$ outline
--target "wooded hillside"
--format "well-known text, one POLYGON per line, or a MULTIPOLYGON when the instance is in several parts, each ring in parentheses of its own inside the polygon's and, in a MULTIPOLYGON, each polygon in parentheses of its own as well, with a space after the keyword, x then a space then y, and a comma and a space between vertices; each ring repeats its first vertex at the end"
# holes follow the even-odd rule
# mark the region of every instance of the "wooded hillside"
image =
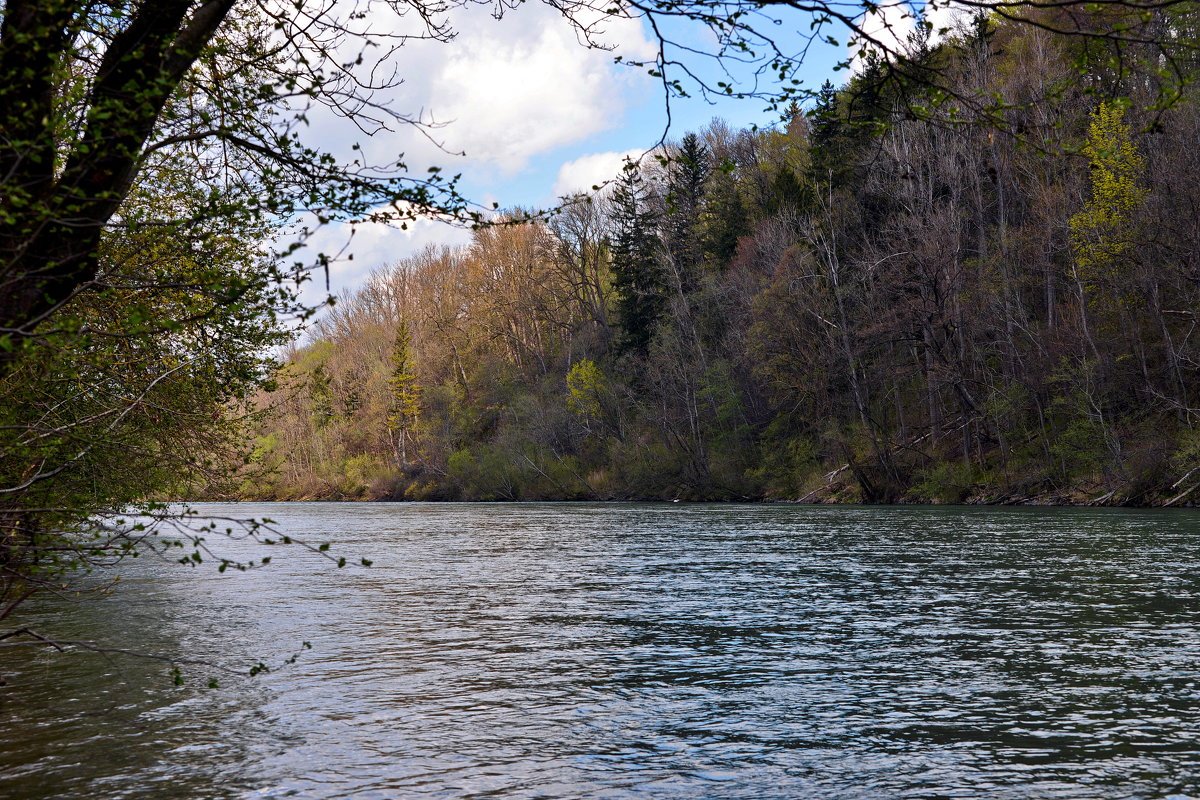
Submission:
POLYGON ((628 168, 596 201, 575 203, 545 223, 486 227, 468 248, 429 250, 375 274, 362 290, 338 304, 289 355, 279 391, 259 399, 278 412, 261 434, 242 496, 280 498, 501 499, 649 498, 892 501, 1016 501, 1186 503, 1200 482, 1200 343, 1196 329, 1200 303, 1200 110, 1192 91, 1163 111, 1164 75, 1083 41, 980 17, 937 44, 917 37, 909 44, 913 64, 939 68, 943 89, 935 92, 873 60, 841 90, 827 86, 818 103, 775 129, 738 131, 718 121, 628 168))

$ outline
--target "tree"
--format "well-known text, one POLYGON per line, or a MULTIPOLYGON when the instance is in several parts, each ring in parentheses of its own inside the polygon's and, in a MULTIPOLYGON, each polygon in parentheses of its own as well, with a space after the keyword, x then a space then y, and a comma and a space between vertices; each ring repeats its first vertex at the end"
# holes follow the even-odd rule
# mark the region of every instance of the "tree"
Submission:
MULTIPOLYGON (((400 165, 345 164, 304 143, 299 130, 310 105, 323 106, 371 131, 410 119, 378 102, 376 94, 404 76, 380 80, 391 54, 409 38, 447 39, 454 34, 443 14, 460 2, 437 4, 391 0, 369 4, 400 14, 413 9, 426 24, 415 33, 386 34, 367 12, 341 12, 335 3, 302 0, 295 6, 245 0, 129 0, 103 5, 77 0, 8 0, 0 29, 0 170, 3 191, 0 224, 0 334, 10 350, 95 276, 101 231, 115 219, 138 175, 159 154, 191 159, 199 173, 220 169, 240 191, 220 197, 206 213, 218 217, 238 213, 282 217, 309 210, 322 219, 375 214, 398 219, 435 210, 478 218, 436 169, 418 179, 400 165), (370 45, 381 46, 382 56, 364 56, 370 45)), ((829 40, 832 25, 847 28, 851 42, 890 70, 908 69, 928 78, 929 65, 902 58, 905 48, 872 31, 878 5, 863 0, 861 6, 742 0, 715 9, 701 0, 679 3, 656 0, 613 7, 588 0, 570 0, 555 6, 578 27, 584 43, 599 47, 597 17, 639 17, 650 21, 661 47, 652 69, 674 94, 687 94, 683 78, 690 76, 699 92, 768 97, 776 105, 814 94, 794 77, 803 57, 794 55, 768 21, 773 13, 795 12, 795 36, 829 40), (727 63, 743 62, 739 74, 752 80, 772 73, 778 80, 740 89, 725 80, 711 84, 679 58, 687 51, 727 63), (681 18, 710 29, 717 45, 700 52, 664 33, 659 18, 681 18)), ((1127 48, 1142 47, 1171 69, 1192 45, 1166 17, 1169 0, 1107 4, 1103 15, 1082 0, 1051 4, 1049 17, 1038 1, 984 7, 1002 17, 1127 48)), ((916 4, 905 11, 919 17, 916 4)))
MULTIPOLYGON (((89 292, 76 294, 54 317, 54 328, 42 328, 12 353, 0 385, 0 557, 0 619, 37 588, 55 584, 72 570, 156 544, 147 541, 148 528, 127 515, 132 504, 169 493, 176 496, 201 487, 210 494, 228 490, 233 468, 240 462, 247 398, 259 388, 269 388, 274 365, 268 349, 283 343, 289 335, 276 311, 291 306, 291 294, 265 277, 257 227, 231 228, 212 219, 176 228, 172 237, 163 238, 153 226, 134 224, 170 204, 184 210, 194 199, 189 186, 135 188, 123 211, 127 226, 104 232, 96 257, 96 270, 89 292)), ((203 546, 198 536, 192 540, 197 559, 203 546)), ((143 508, 161 517, 161 507, 143 508)))
MULTIPOLYGON (((200 216, 211 218, 288 219, 307 211, 322 219, 358 216, 385 204, 406 204, 408 216, 433 207, 461 212, 462 201, 436 172, 422 178, 360 162, 345 164, 303 143, 297 130, 305 112, 295 100, 358 116, 360 124, 380 123, 384 111, 370 101, 370 91, 383 86, 358 73, 334 51, 347 38, 358 34, 354 13, 342 21, 329 4, 298 9, 229 0, 146 0, 99 5, 78 0, 12 0, 5 5, 0 41, 0 189, 0 342, 7 353, 96 278, 101 237, 106 227, 121 222, 122 208, 139 177, 159 163, 183 163, 214 192, 186 218, 160 208, 154 223, 167 229, 200 216)), ((422 35, 442 39, 448 33, 432 25, 422 35)))
MULTIPOLYGON (((401 168, 342 162, 303 143, 298 129, 312 104, 349 117, 365 129, 400 119, 369 99, 382 84, 358 73, 337 48, 356 35, 357 15, 335 16, 331 4, 294 8, 234 0, 128 0, 99 4, 76 0, 9 0, 0 7, 0 345, 0 618, 25 597, 81 565, 160 545, 144 520, 131 522, 132 502, 183 494, 196 483, 227 484, 240 464, 248 396, 271 385, 269 350, 287 337, 284 319, 310 313, 296 302, 294 284, 304 278, 303 266, 287 263, 296 242, 274 242, 277 232, 309 215, 317 221, 357 217, 390 202, 398 219, 436 206, 452 212, 463 210, 451 184, 434 173, 414 180, 401 168)), ((203 534, 192 530, 190 564, 204 559, 203 534)), ((431 24, 423 35, 440 39, 446 34, 431 24)), ((162 507, 140 506, 162 520, 162 507)))
POLYGON ((660 245, 657 236, 657 215, 648 208, 647 190, 637 166, 628 161, 614 188, 611 199, 611 264, 616 301, 617 321, 623 333, 620 345, 621 351, 645 355, 665 307, 667 289, 665 272, 659 258, 660 245))
POLYGON ((709 151, 696 134, 688 133, 683 137, 677 152, 669 163, 667 178, 667 195, 668 211, 663 220, 665 246, 679 276, 682 289, 687 293, 696 288, 702 263, 701 224, 707 183, 711 170, 709 151))
MULTIPOLYGON (((304 143, 299 130, 311 104, 351 118, 368 132, 411 119, 379 102, 376 93, 404 77, 382 78, 393 52, 411 38, 449 39, 453 34, 444 14, 463 0, 435 4, 381 0, 364 10, 343 12, 337 4, 318 0, 278 5, 248 0, 122 0, 101 5, 78 0, 8 0, 0 30, 0 186, 3 190, 0 220, 0 329, 9 350, 95 276, 101 230, 115 219, 138 174, 161 153, 192 160, 199 173, 220 169, 240 191, 220 198, 206 213, 219 217, 239 212, 282 217, 309 210, 322 220, 373 213, 400 219, 433 210, 478 218, 437 170, 415 178, 401 165, 345 164, 304 143), (412 10, 425 24, 415 32, 390 34, 368 13, 382 7, 400 15, 412 10), (378 46, 383 54, 366 56, 368 46, 378 46)), ((784 36, 833 41, 832 27, 844 27, 852 45, 890 70, 906 69, 931 82, 930 66, 904 58, 904 45, 873 31, 880 8, 868 0, 848 5, 767 0, 737 0, 716 10, 705 0, 636 2, 615 6, 587 0, 569 0, 554 6, 576 25, 585 44, 600 46, 596 33, 608 15, 649 20, 661 49, 651 68, 672 94, 687 94, 687 77, 701 93, 766 97, 777 107, 815 93, 795 77, 807 48, 789 48, 784 36), (753 81, 746 89, 724 80, 710 83, 681 57, 687 52, 733 65, 739 76, 753 81), (709 29, 716 45, 706 52, 666 33, 665 18, 680 18, 709 29), (790 12, 796 17, 778 33, 771 17, 790 12)), ((1042 4, 1034 1, 982 6, 1001 17, 1126 48, 1140 47, 1171 71, 1192 48, 1176 18, 1168 18, 1171 0, 1107 3, 1103 14, 1083 0, 1042 4)), ((918 4, 899 6, 914 19, 920 16, 918 4)))
POLYGON ((391 401, 389 406, 388 423, 401 466, 408 467, 408 442, 413 435, 420 410, 418 389, 411 351, 411 337, 407 323, 401 320, 397 327, 392 352, 393 369, 388 381, 391 392, 391 401))
POLYGON ((606 396, 610 393, 607 378, 593 360, 582 359, 571 367, 566 376, 567 395, 566 408, 575 415, 586 430, 590 432, 590 423, 601 421, 605 413, 604 409, 606 396))
POLYGON ((1071 240, 1081 287, 1088 296, 1086 302, 1093 311, 1103 314, 1129 305, 1134 300, 1121 290, 1132 265, 1136 230, 1136 215, 1146 201, 1147 193, 1142 184, 1144 161, 1134 142, 1121 105, 1103 101, 1093 114, 1083 152, 1090 164, 1091 197, 1083 209, 1070 219, 1071 240))

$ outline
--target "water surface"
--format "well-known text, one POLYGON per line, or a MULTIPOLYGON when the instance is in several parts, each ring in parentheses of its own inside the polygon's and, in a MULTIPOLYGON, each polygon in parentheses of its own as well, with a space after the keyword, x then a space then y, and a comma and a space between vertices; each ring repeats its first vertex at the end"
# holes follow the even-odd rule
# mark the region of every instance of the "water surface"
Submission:
MULTIPOLYGON (((1193 512, 1056 509, 881 508, 638 504, 537 505, 258 504, 202 507, 207 513, 271 517, 290 535, 336 542, 332 552, 375 565, 338 570, 314 554, 278 549, 269 568, 241 574, 140 559, 124 566, 112 592, 80 602, 46 597, 26 609, 20 622, 52 636, 246 668, 260 660, 278 669, 251 679, 202 665, 183 666, 185 686, 173 686, 165 664, 116 654, 0 650, 0 672, 10 682, 0 699, 0 796, 8 798, 1167 798, 1200 797, 1200 516, 1193 512), (281 664, 306 641, 313 645, 291 665, 281 664)), ((228 544, 225 552, 248 556, 245 544, 228 544)))

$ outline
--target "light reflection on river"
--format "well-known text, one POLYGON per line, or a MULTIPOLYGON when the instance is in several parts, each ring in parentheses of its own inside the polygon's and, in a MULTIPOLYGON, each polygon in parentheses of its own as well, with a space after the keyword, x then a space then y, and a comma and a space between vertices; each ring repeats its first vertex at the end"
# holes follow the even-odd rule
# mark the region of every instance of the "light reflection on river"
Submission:
POLYGON ((262 504, 200 507, 210 513, 273 517, 291 535, 335 542, 335 552, 376 565, 338 570, 310 554, 278 550, 270 568, 244 574, 141 561, 122 568, 123 580, 110 595, 78 604, 42 599, 20 621, 59 638, 94 638, 115 646, 237 664, 278 663, 308 640, 314 645, 296 663, 255 679, 220 676, 220 689, 203 688, 213 669, 189 666, 184 688, 173 687, 163 665, 125 657, 9 650, 0 655, 0 672, 10 681, 0 704, 0 796, 7 798, 411 798, 1200 798, 1200 517, 1192 512, 1026 509, 837 508, 784 506, 262 504))

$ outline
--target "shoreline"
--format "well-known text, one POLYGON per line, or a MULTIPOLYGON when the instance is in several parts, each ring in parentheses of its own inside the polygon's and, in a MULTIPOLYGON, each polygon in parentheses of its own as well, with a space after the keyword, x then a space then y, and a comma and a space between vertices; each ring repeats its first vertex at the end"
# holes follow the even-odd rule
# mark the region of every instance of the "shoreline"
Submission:
POLYGON ((972 495, 956 501, 902 497, 889 502, 873 502, 837 496, 837 492, 810 493, 800 498, 770 497, 666 497, 659 496, 555 497, 520 498, 504 497, 419 497, 372 496, 337 493, 304 494, 287 496, 251 495, 194 498, 180 502, 363 503, 578 503, 648 503, 786 505, 888 507, 906 506, 1068 508, 1089 508, 1196 509, 1198 503, 1190 499, 1162 498, 1138 499, 1123 497, 1113 491, 1103 492, 1089 497, 1080 490, 1047 492, 1026 496, 1004 496, 972 495))

